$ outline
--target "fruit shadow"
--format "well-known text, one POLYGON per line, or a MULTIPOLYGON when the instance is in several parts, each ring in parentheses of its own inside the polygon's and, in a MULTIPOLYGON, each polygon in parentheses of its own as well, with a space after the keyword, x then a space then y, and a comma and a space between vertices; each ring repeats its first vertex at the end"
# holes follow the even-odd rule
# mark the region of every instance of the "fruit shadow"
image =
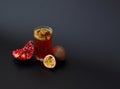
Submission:
POLYGON ((35 66, 35 61, 33 57, 31 60, 24 61, 22 60, 18 60, 14 59, 13 61, 15 65, 16 66, 20 68, 27 68, 35 66))
POLYGON ((64 69, 67 65, 67 61, 57 61, 55 68, 49 69, 44 67, 44 65, 42 63, 43 68, 47 71, 56 72, 64 69))
POLYGON ((38 67, 39 72, 41 69, 41 71, 45 70, 43 71, 52 72, 56 72, 65 68, 68 63, 66 62, 68 61, 57 61, 55 68, 51 69, 46 68, 43 64, 43 63, 38 61, 33 57, 34 58, 30 58, 32 59, 27 61, 18 60, 14 59, 13 61, 15 66, 19 68, 27 68, 36 67, 36 70, 38 67))

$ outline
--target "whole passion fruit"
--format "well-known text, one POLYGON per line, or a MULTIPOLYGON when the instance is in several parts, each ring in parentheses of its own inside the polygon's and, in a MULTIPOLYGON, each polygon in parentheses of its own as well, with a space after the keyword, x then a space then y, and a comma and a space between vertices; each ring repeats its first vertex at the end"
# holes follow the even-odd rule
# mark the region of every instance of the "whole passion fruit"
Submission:
POLYGON ((52 49, 53 56, 54 55, 58 61, 65 61, 66 55, 66 53, 64 47, 58 45, 56 46, 52 49))

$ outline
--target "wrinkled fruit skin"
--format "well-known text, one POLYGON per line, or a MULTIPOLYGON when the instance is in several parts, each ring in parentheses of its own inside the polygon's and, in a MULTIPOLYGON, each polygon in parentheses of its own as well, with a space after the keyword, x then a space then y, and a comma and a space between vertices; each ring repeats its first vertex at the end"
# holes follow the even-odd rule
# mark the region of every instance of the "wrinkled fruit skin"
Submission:
POLYGON ((66 55, 65 49, 61 46, 57 45, 59 46, 55 46, 52 50, 52 54, 57 58, 57 60, 61 61, 65 61, 66 55))
POLYGON ((12 53, 12 54, 14 57, 15 58, 18 60, 30 60, 34 53, 34 46, 32 42, 33 41, 29 41, 23 48, 14 50, 12 53))

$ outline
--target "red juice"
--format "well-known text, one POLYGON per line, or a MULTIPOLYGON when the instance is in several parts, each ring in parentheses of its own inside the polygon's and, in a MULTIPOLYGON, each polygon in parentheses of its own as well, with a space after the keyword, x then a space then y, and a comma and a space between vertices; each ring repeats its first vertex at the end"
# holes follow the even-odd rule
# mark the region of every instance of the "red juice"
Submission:
POLYGON ((44 57, 48 54, 51 54, 52 50, 52 29, 49 27, 38 27, 40 28, 36 28, 34 31, 34 39, 35 51, 35 55, 37 60, 42 61, 44 57))

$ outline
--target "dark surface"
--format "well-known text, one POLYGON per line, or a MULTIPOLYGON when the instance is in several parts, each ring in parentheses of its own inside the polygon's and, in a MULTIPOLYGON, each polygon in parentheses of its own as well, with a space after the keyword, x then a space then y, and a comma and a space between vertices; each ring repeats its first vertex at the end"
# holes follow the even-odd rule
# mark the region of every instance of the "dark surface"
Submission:
POLYGON ((0 46, 0 89, 120 89, 120 34, 120 1, 118 0, 59 0, 22 0, 24 1, 18 0, 0 0, 0 41, 1 39, 0 46), (15 61, 11 54, 13 50, 17 48, 21 48, 25 43, 33 38, 33 29, 41 25, 46 25, 52 27, 54 31, 53 40, 53 46, 58 44, 64 46, 67 52, 66 64, 60 66, 55 70, 49 70, 43 67, 40 63, 35 61, 34 57, 31 62, 25 62, 27 63, 19 62, 15 61))

